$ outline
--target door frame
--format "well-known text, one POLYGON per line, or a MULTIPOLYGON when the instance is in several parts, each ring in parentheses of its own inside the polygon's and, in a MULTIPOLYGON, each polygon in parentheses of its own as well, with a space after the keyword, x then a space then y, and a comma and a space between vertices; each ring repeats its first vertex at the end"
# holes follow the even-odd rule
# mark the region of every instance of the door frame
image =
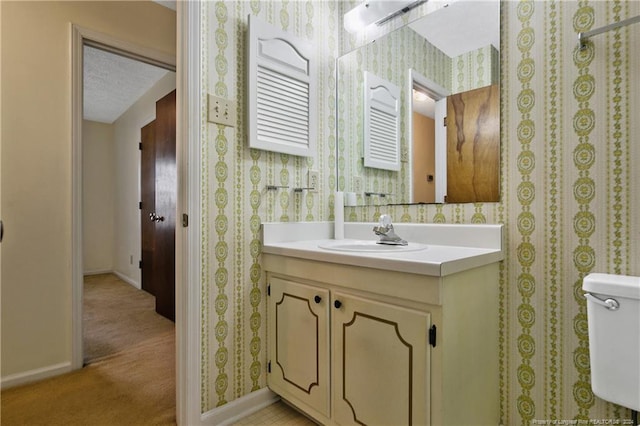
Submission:
MULTIPOLYGON (((419 86, 425 89, 434 101, 439 102, 444 99, 445 113, 446 116, 446 98, 450 95, 450 91, 440 85, 431 79, 426 77, 411 67, 408 71, 408 75, 406 91, 407 107, 406 111, 412 112, 408 116, 408 147, 409 169, 408 174, 412 177, 413 169, 412 163, 413 147, 413 99, 412 92, 415 85, 419 86)), ((435 199, 435 203, 443 203, 446 192, 446 129, 444 126, 443 119, 439 120, 436 116, 435 159, 436 164, 435 169, 436 178, 435 199), (444 147, 442 143, 444 140, 444 147)), ((409 194, 413 195, 413 186, 412 179, 410 179, 409 194)), ((437 106, 436 115, 439 116, 438 111, 441 106, 437 106)))
POLYGON ((176 226, 176 418, 178 424, 201 425, 200 391, 201 369, 200 304, 201 300, 200 283, 201 270, 200 259, 200 170, 201 98, 200 65, 200 2, 177 2, 177 50, 175 56, 120 40, 109 35, 71 24, 71 187, 72 196, 71 205, 72 230, 71 234, 72 264, 71 338, 70 345, 72 369, 76 370, 83 367, 82 309, 83 279, 82 232, 82 135, 83 93, 83 47, 85 43, 122 53, 128 52, 136 59, 176 70, 177 108, 176 158, 178 177, 177 187, 178 193, 177 216, 188 215, 189 227, 176 226))

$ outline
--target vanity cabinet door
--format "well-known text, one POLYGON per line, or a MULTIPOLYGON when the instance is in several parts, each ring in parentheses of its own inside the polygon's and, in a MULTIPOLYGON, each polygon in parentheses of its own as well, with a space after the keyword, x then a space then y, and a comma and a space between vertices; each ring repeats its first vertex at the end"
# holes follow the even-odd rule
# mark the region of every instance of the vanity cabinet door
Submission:
POLYGON ((329 322, 328 318, 329 290, 272 277, 270 283, 268 306, 268 325, 271 336, 268 345, 270 372, 268 376, 268 386, 277 393, 297 403, 301 402, 324 416, 329 416, 329 322))
POLYGON ((340 425, 362 424, 371 425, 429 425, 429 361, 428 330, 430 326, 430 315, 425 312, 420 312, 391 305, 367 300, 336 292, 333 295, 331 311, 332 343, 332 388, 333 420, 340 425))

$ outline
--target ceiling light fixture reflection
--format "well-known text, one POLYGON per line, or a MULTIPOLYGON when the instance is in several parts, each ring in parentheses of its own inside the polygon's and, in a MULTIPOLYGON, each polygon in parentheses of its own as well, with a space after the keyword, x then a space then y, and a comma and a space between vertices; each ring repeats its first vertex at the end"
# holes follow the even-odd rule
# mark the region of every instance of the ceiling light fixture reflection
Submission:
POLYGON ((428 98, 428 96, 424 93, 420 91, 413 89, 413 97, 414 101, 419 102, 423 102, 427 100, 428 98))

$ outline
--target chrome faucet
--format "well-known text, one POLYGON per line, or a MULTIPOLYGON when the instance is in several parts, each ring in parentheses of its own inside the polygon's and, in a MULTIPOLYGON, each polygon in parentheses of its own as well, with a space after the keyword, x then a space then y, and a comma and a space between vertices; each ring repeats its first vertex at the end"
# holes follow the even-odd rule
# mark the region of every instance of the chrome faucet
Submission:
POLYGON ((397 245, 401 245, 405 246, 408 245, 408 242, 395 234, 390 215, 381 215, 379 221, 379 225, 373 227, 373 232, 381 238, 377 242, 378 244, 397 245))

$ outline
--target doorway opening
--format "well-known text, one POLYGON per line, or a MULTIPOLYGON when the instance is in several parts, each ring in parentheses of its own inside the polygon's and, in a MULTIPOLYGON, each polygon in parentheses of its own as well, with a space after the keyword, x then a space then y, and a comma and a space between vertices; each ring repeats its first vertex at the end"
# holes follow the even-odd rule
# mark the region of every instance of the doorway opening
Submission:
POLYGON ((446 115, 448 90, 414 70, 410 68, 409 73, 407 93, 409 117, 409 151, 410 183, 409 187, 411 203, 445 203, 447 184, 447 166, 446 128, 445 119, 446 115))
MULTIPOLYGON (((139 202, 140 190, 139 155, 140 127, 154 118, 155 112, 144 112, 138 103, 145 96, 140 96, 131 103, 124 106, 124 111, 135 110, 135 114, 129 114, 128 123, 122 126, 94 121, 87 126, 85 107, 85 55, 112 53, 121 61, 126 59, 162 68, 159 77, 149 85, 173 91, 175 97, 175 55, 170 55, 113 38, 107 35, 73 25, 72 34, 72 248, 72 369, 77 370, 84 366, 83 314, 84 272, 98 272, 107 273, 106 278, 118 281, 122 288, 136 292, 143 292, 134 287, 141 286, 139 278, 130 271, 139 271, 140 245, 140 219, 139 202), (111 244, 99 239, 93 239, 93 245, 103 245, 91 254, 85 252, 85 239, 91 240, 94 232, 105 232, 100 221, 109 222, 109 209, 111 204, 111 233, 116 234, 119 227, 116 210, 119 204, 128 205, 129 197, 135 198, 133 209, 126 208, 126 225, 124 234, 135 241, 134 233, 129 230, 137 227, 137 248, 131 249, 131 243, 122 250, 121 245, 114 236, 111 244), (100 249, 112 245, 112 263, 106 267, 100 266, 100 249), (93 197, 92 190, 105 186, 104 177, 110 178, 111 197, 93 197), (84 142, 95 137, 101 139, 96 146, 88 147, 84 142), (85 155, 97 158, 92 165, 85 165, 83 159, 85 155), (125 142, 123 152, 117 152, 115 146, 120 138, 125 142), (173 75, 173 82, 162 81, 168 71, 173 75), (91 210, 94 215, 90 220, 85 214, 85 210, 91 210), (87 179, 85 172, 93 175, 87 179), (129 153, 128 148, 133 148, 133 154, 129 153), (119 196, 124 202, 115 201, 119 196), (119 186, 123 189, 117 196, 119 186), (123 264, 131 267, 114 266, 123 264), (132 162, 124 164, 119 161, 132 162)), ((179 344, 172 343, 181 338, 181 332, 170 322, 168 334, 169 338, 159 343, 171 357, 179 353, 179 344)), ((93 78, 107 78, 111 73, 106 62, 98 62, 97 71, 93 78)), ((174 386, 178 386, 180 371, 171 371, 168 379, 174 386)), ((173 393, 168 402, 180 404, 181 392, 173 393)), ((125 121, 126 113, 115 113, 116 118, 125 121)), ((142 101, 155 105, 156 99, 142 101)), ((116 356, 106 356, 105 360, 111 361, 116 356)), ((147 94, 151 88, 147 87, 141 93, 147 94)), ((175 406, 171 409, 177 415, 177 410, 175 406)), ((121 78, 121 85, 131 88, 124 83, 121 78)), ((177 193, 177 182, 173 183, 177 193)), ((156 353, 147 349, 145 353, 156 353)))
MULTIPOLYGON (((146 195, 145 207, 155 210, 155 173, 141 174, 141 159, 149 159, 148 151, 152 156, 146 169, 155 170, 155 140, 149 139, 144 130, 156 125, 158 114, 167 122, 162 129, 163 140, 172 144, 173 159, 170 171, 165 170, 160 175, 165 177, 165 191, 173 194, 171 213, 175 211, 175 195, 177 190, 175 156, 175 71, 143 62, 132 55, 96 47, 84 42, 83 53, 82 189, 83 255, 83 276, 94 278, 85 281, 85 290, 91 289, 91 294, 85 294, 83 321, 83 363, 91 362, 93 357, 110 355, 123 349, 120 343, 139 341, 141 336, 136 330, 156 329, 142 318, 153 321, 153 316, 143 316, 145 303, 127 303, 139 299, 134 293, 120 302, 110 299, 121 293, 115 290, 124 282, 137 290, 146 288, 152 298, 157 294, 150 288, 161 288, 152 284, 155 279, 147 267, 146 274, 141 274, 143 263, 166 268, 175 264, 175 232, 163 241, 168 247, 158 247, 157 252, 171 255, 162 262, 153 262, 154 248, 143 250, 143 245, 150 237, 144 238, 140 228, 145 229, 151 219, 142 217, 142 195, 146 195), (157 108, 168 93, 172 93, 168 112, 157 108), (101 309, 105 306, 118 307, 119 317, 113 317, 113 309, 101 309), (112 287, 114 291, 100 291, 100 287, 112 287)), ((159 278, 170 277, 170 294, 175 294, 175 266, 165 274, 156 274, 159 278)), ((174 212, 164 223, 151 226, 151 241, 156 227, 174 226, 174 212)), ((169 307, 165 307, 162 313, 174 321, 175 297, 169 307)))

